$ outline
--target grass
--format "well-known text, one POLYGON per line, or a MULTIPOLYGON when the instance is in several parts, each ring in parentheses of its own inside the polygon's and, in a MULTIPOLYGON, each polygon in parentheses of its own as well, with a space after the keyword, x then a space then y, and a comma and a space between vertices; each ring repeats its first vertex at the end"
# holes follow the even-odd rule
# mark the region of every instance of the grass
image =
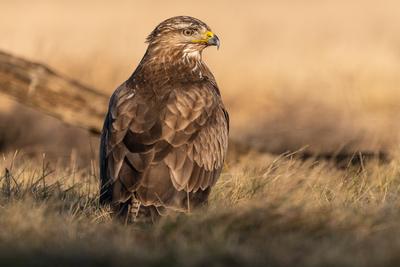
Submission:
POLYGON ((84 169, 77 171, 73 166, 56 169, 44 160, 35 162, 23 155, 5 157, 1 167, 4 171, 0 183, 0 264, 8 266, 62 266, 80 265, 91 266, 199 266, 396 266, 400 260, 397 252, 400 247, 400 224, 399 199, 400 181, 399 156, 386 163, 370 162, 361 166, 339 170, 332 162, 311 160, 303 161, 288 155, 275 156, 253 152, 227 167, 210 196, 210 205, 187 216, 180 215, 163 218, 159 224, 151 226, 136 225, 124 226, 110 218, 108 209, 99 207, 97 200, 97 180, 94 169, 84 169))

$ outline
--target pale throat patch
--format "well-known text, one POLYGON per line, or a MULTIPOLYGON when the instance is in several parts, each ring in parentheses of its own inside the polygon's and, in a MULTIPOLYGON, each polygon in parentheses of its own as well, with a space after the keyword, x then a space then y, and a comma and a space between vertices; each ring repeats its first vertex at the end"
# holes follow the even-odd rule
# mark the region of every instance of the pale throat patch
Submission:
POLYGON ((203 76, 203 74, 200 67, 202 63, 202 58, 201 53, 200 51, 196 49, 197 50, 187 48, 183 50, 183 55, 182 60, 184 63, 185 64, 191 65, 193 66, 191 70, 192 73, 196 73, 197 72, 201 79, 203 76))
POLYGON ((189 59, 193 59, 197 61, 200 61, 201 59, 201 52, 199 50, 195 49, 185 48, 183 51, 183 56, 189 59))

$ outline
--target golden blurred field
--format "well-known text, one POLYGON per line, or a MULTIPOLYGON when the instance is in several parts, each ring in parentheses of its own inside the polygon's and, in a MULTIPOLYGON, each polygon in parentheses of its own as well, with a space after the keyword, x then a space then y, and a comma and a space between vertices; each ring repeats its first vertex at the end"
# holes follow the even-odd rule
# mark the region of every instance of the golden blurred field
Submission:
POLYGON ((232 117, 232 137, 248 141, 277 153, 308 146, 311 151, 334 151, 344 146, 366 150, 392 149, 398 141, 399 102, 400 32, 399 4, 395 1, 385 1, 381 4, 374 1, 255 1, 245 4, 241 1, 202 2, 198 4, 182 1, 154 2, 138 1, 81 1, 75 4, 68 1, 33 1, 1 1, 2 15, 0 19, 1 49, 47 64, 67 75, 110 93, 131 74, 145 51, 144 37, 163 19, 180 14, 188 14, 205 20, 222 39, 221 50, 209 49, 204 54, 217 79, 232 117))
POLYGON ((400 92, 400 3, 396 1, 319 1, 315 0, 251 1, 131 1, 1 0, 0 5, 0 49, 49 65, 64 74, 110 94, 121 83, 128 78, 145 52, 145 37, 162 20, 175 15, 190 15, 206 21, 223 41, 220 50, 208 49, 203 55, 216 77, 231 118, 231 135, 233 139, 250 146, 253 151, 246 155, 235 151, 212 195, 209 208, 190 215, 167 218, 155 227, 120 226, 110 220, 108 211, 97 206, 97 138, 0 97, 0 150, 3 154, 0 172, 0 225, 3 229, 0 239, 0 261, 7 265, 25 266, 28 259, 33 266, 70 266, 80 263, 86 266, 135 265, 144 266, 398 266, 400 242, 399 203, 400 174, 399 170, 400 92), (304 161, 283 152, 300 150, 314 154, 330 154, 340 151, 355 153, 359 151, 390 154, 389 160, 382 162, 378 159, 339 169, 333 162, 312 158, 304 161))

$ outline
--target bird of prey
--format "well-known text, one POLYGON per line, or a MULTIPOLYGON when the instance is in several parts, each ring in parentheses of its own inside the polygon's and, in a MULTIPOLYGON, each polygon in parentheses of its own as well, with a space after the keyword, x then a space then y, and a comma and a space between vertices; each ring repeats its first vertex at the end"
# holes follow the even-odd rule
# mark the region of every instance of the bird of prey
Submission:
POLYGON ((141 216, 149 218, 153 221, 170 212, 187 212, 206 203, 212 186, 216 183, 222 169, 228 145, 229 117, 222 101, 219 89, 213 75, 202 59, 202 51, 209 46, 220 46, 220 41, 205 23, 195 18, 186 16, 179 16, 165 20, 156 27, 147 38, 148 49, 131 77, 115 90, 110 100, 108 112, 105 119, 101 138, 100 153, 100 174, 101 178, 100 203, 109 204, 117 217, 134 221, 141 216))

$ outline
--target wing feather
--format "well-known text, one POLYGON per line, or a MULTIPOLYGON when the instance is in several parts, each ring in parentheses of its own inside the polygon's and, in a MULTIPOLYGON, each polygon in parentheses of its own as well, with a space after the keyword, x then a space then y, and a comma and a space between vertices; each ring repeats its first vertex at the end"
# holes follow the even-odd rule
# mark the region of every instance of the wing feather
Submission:
POLYGON ((175 92, 167 105, 168 109, 164 118, 165 124, 163 127, 170 131, 175 133, 166 136, 166 141, 175 148, 166 156, 165 162, 170 170, 172 182, 178 191, 183 190, 191 192, 199 189, 204 190, 211 186, 214 182, 215 173, 219 173, 222 168, 227 148, 227 123, 225 115, 225 111, 217 95, 213 94, 211 90, 201 90, 205 88, 196 87, 188 90, 175 92), (172 115, 178 116, 173 125, 170 122, 171 110, 180 113, 172 115), (183 164, 177 164, 180 160, 183 164), (197 111, 193 112, 196 107, 197 111))

